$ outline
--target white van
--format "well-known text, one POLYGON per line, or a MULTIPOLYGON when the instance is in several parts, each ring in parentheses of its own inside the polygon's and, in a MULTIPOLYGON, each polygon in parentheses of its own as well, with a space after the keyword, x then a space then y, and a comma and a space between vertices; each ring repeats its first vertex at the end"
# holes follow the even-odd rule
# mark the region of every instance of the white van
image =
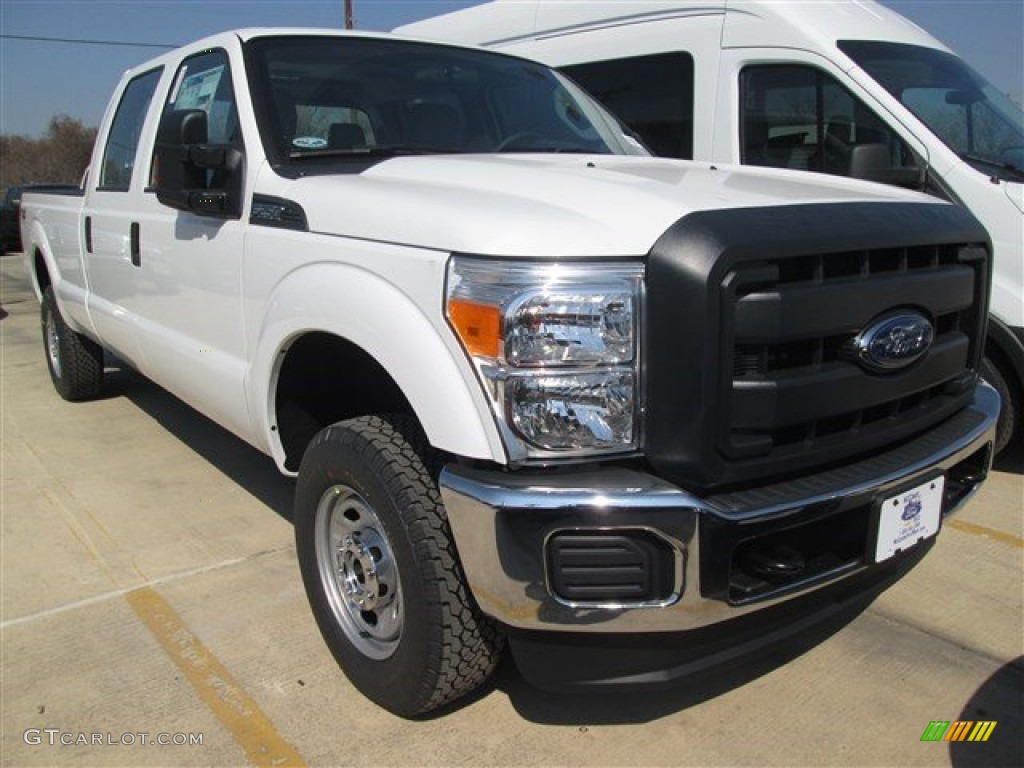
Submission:
POLYGON ((585 0, 499 0, 396 29, 401 34, 490 46, 555 65, 590 90, 636 132, 655 154, 718 163, 741 163, 851 176, 918 189, 963 204, 984 224, 994 244, 995 262, 984 373, 1004 399, 996 448, 1006 447, 1021 417, 1024 376, 1024 118, 1021 111, 945 46, 899 14, 871 0, 852 2, 785 2, 777 0, 633 0, 629 2, 589 2, 585 0))

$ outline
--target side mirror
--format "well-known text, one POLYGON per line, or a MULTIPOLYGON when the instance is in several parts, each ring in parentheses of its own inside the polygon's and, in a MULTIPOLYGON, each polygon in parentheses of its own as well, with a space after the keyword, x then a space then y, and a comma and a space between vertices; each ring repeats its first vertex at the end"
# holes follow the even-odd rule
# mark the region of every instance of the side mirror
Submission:
POLYGON ((204 110, 170 110, 163 115, 157 133, 152 184, 160 203, 176 209, 189 211, 197 215, 221 218, 239 218, 241 212, 243 154, 231 145, 211 145, 207 143, 208 133, 207 115, 204 110))
POLYGON ((924 190, 924 176, 923 169, 915 167, 893 167, 888 147, 880 142, 852 146, 850 160, 849 177, 918 190, 924 190))

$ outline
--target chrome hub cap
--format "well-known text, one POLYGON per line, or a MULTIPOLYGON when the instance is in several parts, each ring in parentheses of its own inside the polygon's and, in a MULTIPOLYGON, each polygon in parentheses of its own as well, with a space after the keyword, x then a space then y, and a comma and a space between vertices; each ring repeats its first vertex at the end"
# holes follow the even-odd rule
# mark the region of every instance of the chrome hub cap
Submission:
POLYGON ((343 484, 327 488, 318 505, 315 523, 317 564, 321 583, 335 618, 348 639, 360 652, 373 659, 385 659, 393 654, 401 635, 403 612, 397 566, 381 522, 372 507, 353 489, 343 484))
POLYGON ((59 347, 60 341, 56 320, 53 312, 47 312, 45 322, 45 334, 47 353, 53 371, 58 380, 61 376, 61 367, 59 347))

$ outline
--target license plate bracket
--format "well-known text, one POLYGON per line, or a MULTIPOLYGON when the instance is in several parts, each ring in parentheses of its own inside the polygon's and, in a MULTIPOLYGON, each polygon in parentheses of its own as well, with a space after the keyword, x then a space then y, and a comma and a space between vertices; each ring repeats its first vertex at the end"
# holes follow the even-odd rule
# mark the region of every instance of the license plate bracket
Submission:
POLYGON ((873 527, 874 537, 874 562, 881 562, 913 547, 923 540, 936 535, 940 528, 943 503, 944 476, 938 475, 900 492, 891 495, 876 504, 873 527))

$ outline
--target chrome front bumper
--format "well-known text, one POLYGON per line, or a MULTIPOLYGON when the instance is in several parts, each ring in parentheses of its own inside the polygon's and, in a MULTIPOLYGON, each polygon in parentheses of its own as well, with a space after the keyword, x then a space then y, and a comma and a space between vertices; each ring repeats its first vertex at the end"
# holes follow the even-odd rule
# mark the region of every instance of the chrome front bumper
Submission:
POLYGON ((999 399, 993 388, 980 383, 970 406, 913 442, 849 465, 781 484, 740 492, 699 497, 645 473, 617 466, 525 471, 482 470, 451 464, 441 474, 441 492, 466 576, 477 602, 485 613, 511 627, 530 630, 618 633, 685 631, 723 622, 880 566, 867 564, 867 558, 789 586, 765 598, 739 604, 715 590, 709 564, 732 554, 711 549, 728 549, 748 531, 781 529, 837 515, 870 515, 880 499, 944 472, 948 482, 943 515, 956 511, 974 492, 988 472, 999 399), (559 598, 551 587, 545 547, 552 535, 565 531, 645 531, 671 547, 675 581, 670 598, 651 602, 575 602, 559 598), (727 537, 708 535, 712 529, 732 531, 727 537))

